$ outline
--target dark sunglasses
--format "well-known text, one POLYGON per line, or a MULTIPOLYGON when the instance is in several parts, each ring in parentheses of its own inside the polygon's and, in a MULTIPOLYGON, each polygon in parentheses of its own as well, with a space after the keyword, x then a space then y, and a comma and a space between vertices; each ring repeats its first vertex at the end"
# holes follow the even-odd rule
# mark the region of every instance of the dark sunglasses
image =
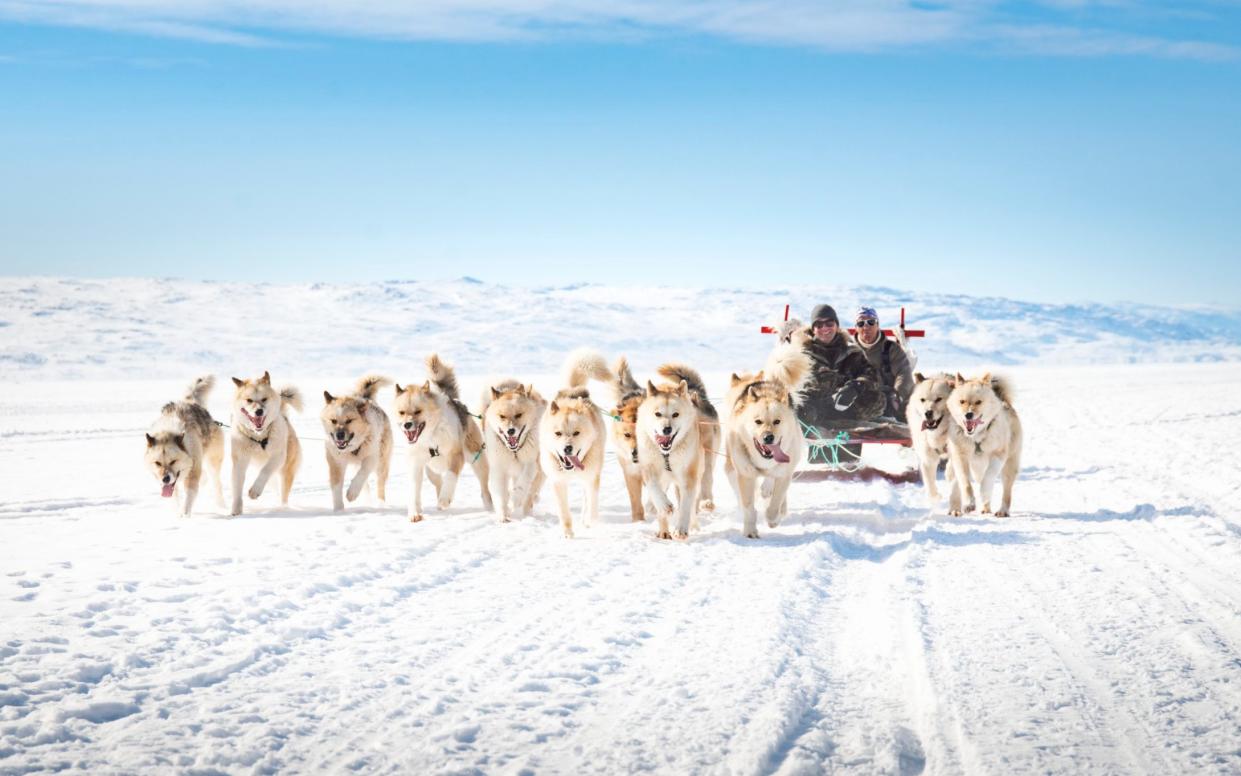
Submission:
POLYGON ((874 327, 878 325, 878 321, 874 319, 868 319, 864 320, 856 321, 856 328, 863 328, 874 327))

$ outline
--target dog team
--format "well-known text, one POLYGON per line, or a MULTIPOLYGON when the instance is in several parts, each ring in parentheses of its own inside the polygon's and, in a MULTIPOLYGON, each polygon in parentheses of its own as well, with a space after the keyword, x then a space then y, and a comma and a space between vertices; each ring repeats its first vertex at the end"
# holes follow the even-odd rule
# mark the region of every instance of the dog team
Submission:
MULTIPOLYGON (((545 482, 550 482, 566 538, 575 535, 567 491, 573 483, 584 490, 583 522, 597 522, 600 481, 609 435, 625 482, 634 522, 656 517, 659 538, 684 540, 696 527, 699 513, 714 511, 714 460, 719 455, 742 512, 744 536, 756 539, 759 505, 770 528, 788 514, 787 491, 807 448, 796 413, 813 366, 801 337, 783 338, 758 373, 732 374, 721 417, 696 370, 675 362, 658 367, 659 381, 640 386, 623 357, 610 368, 600 354, 585 349, 572 352, 562 368, 560 389, 549 402, 530 385, 511 379, 494 382, 484 389, 477 416, 461 400, 454 370, 434 353, 426 359, 427 379, 420 385, 393 385, 395 422, 405 439, 411 478, 408 517, 413 523, 423 520, 422 476, 431 480, 439 510, 450 507, 463 466, 468 462, 480 482, 483 505, 503 522, 529 514, 545 482), (605 385, 613 404, 605 410, 592 399, 589 382, 605 385)), ((1008 383, 995 377, 918 376, 906 410, 912 441, 930 497, 937 501, 936 471, 945 462, 952 516, 975 510, 975 481, 984 513, 990 512, 994 479, 1002 474, 1003 492, 996 516, 1008 516, 1020 456, 1021 429, 1008 383)), ((234 379, 231 432, 232 516, 243 513, 243 494, 257 500, 278 471, 282 504, 286 504, 301 458, 301 447, 286 412, 304 408, 301 395, 293 386, 274 387, 267 372, 255 379, 234 379), (244 483, 253 462, 258 471, 247 490, 244 483)), ((325 393, 321 419, 334 511, 357 499, 374 473, 378 500, 383 502, 393 446, 392 425, 377 396, 392 381, 387 378, 368 374, 348 396, 325 393)), ((195 380, 182 400, 168 403, 146 437, 146 460, 167 498, 180 493, 179 513, 191 514, 205 465, 212 472, 218 501, 224 504, 220 474, 224 453, 224 431, 203 406, 215 380, 208 375, 195 380)))

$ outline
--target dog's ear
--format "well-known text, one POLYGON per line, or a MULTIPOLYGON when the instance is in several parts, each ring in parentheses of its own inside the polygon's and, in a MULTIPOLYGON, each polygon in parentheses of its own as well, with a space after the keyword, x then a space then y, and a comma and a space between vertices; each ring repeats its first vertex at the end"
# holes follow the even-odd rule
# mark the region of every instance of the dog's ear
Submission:
POLYGON ((324 395, 325 403, 331 404, 335 399, 326 389, 323 394, 324 395))
POLYGON ((730 386, 735 386, 743 381, 736 373, 732 373, 730 379, 730 386))
POLYGON ((173 437, 172 440, 182 451, 188 452, 184 444, 184 434, 180 434, 173 437))
POLYGON ((527 396, 533 397, 537 395, 532 383, 524 386, 524 391, 527 396))
POLYGON ((689 392, 688 385, 686 380, 682 379, 679 384, 677 389, 679 394, 684 396, 688 396, 689 392))
POLYGON ((979 379, 982 383, 989 386, 992 384, 993 380, 991 373, 987 372, 979 379))
POLYGON ((232 376, 232 380, 236 387, 240 387, 244 385, 246 381, 232 376))
POLYGON ((491 389, 492 399, 494 400, 499 398, 502 394, 496 387, 492 386, 491 389))
POLYGON ((146 434, 147 446, 151 447, 155 446, 156 442, 157 441, 155 437, 149 434, 146 434))
POLYGON ((956 372, 955 378, 956 384, 962 384, 966 382, 966 378, 959 372, 956 372))
POLYGON ((422 387, 422 391, 430 393, 432 389, 431 382, 429 379, 425 381, 422 387))
POLYGON ((762 381, 766 378, 764 377, 765 373, 765 370, 761 370, 755 375, 754 379, 757 381, 762 381))
POLYGON ((553 399, 549 406, 549 410, 552 415, 556 415, 559 410, 559 407, 556 401, 553 399))
POLYGON ((652 381, 648 379, 648 395, 653 396, 658 392, 657 389, 652 381))
POLYGON ((270 385, 270 381, 271 382, 269 373, 266 369, 259 381, 260 383, 264 383, 270 385))
POLYGON ((403 389, 399 383, 394 383, 395 392, 398 396, 403 393, 403 389))
POLYGON ((919 372, 914 373, 915 384, 919 384, 925 381, 925 376, 919 372))

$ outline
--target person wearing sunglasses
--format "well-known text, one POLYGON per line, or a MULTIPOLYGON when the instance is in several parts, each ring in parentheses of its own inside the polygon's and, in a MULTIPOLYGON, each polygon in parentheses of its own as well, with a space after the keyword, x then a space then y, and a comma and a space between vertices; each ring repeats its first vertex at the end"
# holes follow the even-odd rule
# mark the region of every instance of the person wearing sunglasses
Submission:
POLYGON ((805 398, 797 412, 805 423, 822 427, 830 427, 845 419, 872 419, 881 415, 886 406, 886 398, 880 387, 879 379, 860 347, 841 326, 834 308, 824 303, 812 309, 811 322, 803 348, 812 361, 812 376, 804 393, 805 398))
POLYGON ((878 377, 886 398, 885 415, 899 419, 905 417, 905 408, 915 385, 908 353, 900 343, 884 336, 875 307, 862 306, 858 308, 855 317, 855 340, 878 377))

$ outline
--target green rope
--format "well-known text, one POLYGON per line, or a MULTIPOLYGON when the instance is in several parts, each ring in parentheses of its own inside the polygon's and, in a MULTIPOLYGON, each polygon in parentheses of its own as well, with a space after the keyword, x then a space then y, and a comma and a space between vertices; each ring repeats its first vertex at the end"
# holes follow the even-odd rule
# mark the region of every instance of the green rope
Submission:
POLYGON ((810 446, 807 462, 812 464, 817 463, 825 464, 835 471, 854 471, 861 467, 860 456, 845 448, 850 442, 850 436, 848 432, 843 430, 837 433, 833 439, 826 439, 821 436, 816 428, 799 419, 803 434, 810 446), (840 460, 842 451, 853 458, 852 462, 840 460))
POLYGON ((485 444, 486 443, 482 444, 472 460, 472 463, 476 463, 482 454, 485 448, 485 444))

